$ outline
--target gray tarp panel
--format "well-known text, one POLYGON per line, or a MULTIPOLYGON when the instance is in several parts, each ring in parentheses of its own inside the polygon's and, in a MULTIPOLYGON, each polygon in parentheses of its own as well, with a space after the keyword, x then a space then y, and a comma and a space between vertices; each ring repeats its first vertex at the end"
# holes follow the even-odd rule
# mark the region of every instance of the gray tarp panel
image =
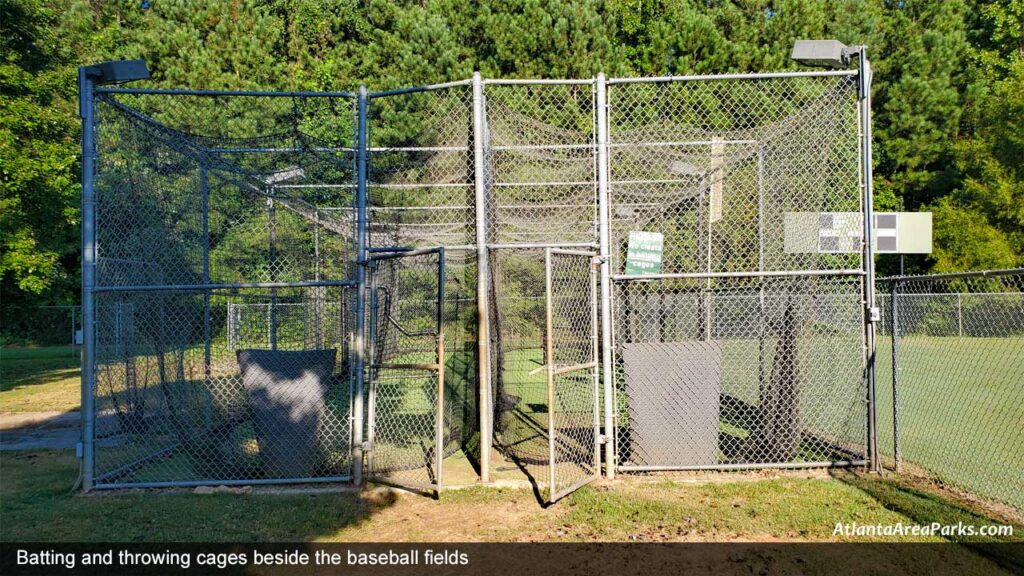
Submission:
POLYGON ((243 386, 247 394, 265 478, 299 478, 312 475, 320 456, 319 430, 329 380, 334 368, 336 351, 332 349, 303 351, 257 350, 237 350, 243 386))
POLYGON ((631 431, 628 448, 630 461, 647 465, 694 465, 715 464, 719 462, 719 427, 722 355, 720 343, 716 341, 685 341, 658 343, 631 343, 623 345, 622 355, 631 431))

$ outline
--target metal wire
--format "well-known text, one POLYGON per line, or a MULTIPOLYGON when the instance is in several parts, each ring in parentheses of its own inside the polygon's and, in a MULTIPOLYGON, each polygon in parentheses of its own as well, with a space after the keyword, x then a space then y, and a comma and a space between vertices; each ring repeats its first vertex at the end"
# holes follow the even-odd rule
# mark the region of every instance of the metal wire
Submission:
POLYGON ((609 471, 855 464, 866 460, 866 271, 858 236, 851 250, 793 250, 792 215, 862 214, 867 185, 858 95, 860 73, 844 72, 570 81, 465 81, 360 95, 107 89, 88 93, 96 111, 95 222, 95 280, 86 287, 94 320, 95 398, 96 484, 104 487, 360 477, 363 449, 373 477, 403 485, 440 488, 444 459, 460 449, 486 463, 488 419, 500 450, 523 466, 552 501, 597 475, 599 442, 608 443, 609 471), (660 233, 663 249, 656 274, 637 273, 626 264, 632 232, 660 233), (606 296, 598 300, 589 248, 599 249, 606 296), (603 335, 597 326, 599 305, 609 311, 603 335), (369 383, 364 419, 362 382, 369 383))
POLYGON ((616 82, 608 87, 609 121, 610 258, 614 287, 617 453, 621 470, 677 469, 681 467, 755 467, 788 463, 863 460, 865 456, 864 360, 862 355, 864 316, 859 255, 786 250, 787 213, 859 212, 861 199, 856 77, 841 75, 686 78, 687 82, 616 82), (625 254, 631 231, 661 233, 664 247, 658 272, 650 276, 627 273, 625 254))
POLYGON ((881 279, 879 283, 880 305, 883 312, 882 337, 879 347, 879 381, 892 385, 880 387, 881 438, 885 453, 902 472, 922 474, 1024 511, 1024 482, 1020 473, 1024 455, 1024 436, 1019 425, 1024 419, 1024 388, 1021 377, 1024 372, 1024 269, 881 279))

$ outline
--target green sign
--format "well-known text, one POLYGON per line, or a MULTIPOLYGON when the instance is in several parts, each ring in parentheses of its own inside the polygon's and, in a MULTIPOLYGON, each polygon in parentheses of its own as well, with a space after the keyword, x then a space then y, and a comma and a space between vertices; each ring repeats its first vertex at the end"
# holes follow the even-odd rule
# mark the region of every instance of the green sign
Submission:
POLYGON ((629 235, 625 273, 632 275, 657 274, 661 272, 661 267, 663 248, 663 237, 661 233, 637 231, 631 231, 629 235))

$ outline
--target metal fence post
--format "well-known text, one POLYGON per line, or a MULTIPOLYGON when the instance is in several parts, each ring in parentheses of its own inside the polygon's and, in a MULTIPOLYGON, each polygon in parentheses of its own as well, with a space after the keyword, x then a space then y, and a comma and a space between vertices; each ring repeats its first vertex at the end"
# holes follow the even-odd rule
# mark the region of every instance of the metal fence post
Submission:
POLYGON ((480 483, 490 483, 490 457, 493 431, 491 401, 490 328, 490 316, 488 290, 489 268, 487 236, 484 141, 485 136, 484 123, 484 104, 483 83, 479 72, 474 72, 472 84, 475 204, 476 216, 477 272, 478 355, 480 450, 479 458, 480 472, 480 483))
POLYGON ((545 248, 545 365, 547 391, 547 411, 549 466, 549 477, 548 502, 554 501, 554 496, 556 489, 556 479, 557 459, 555 443, 555 424, 556 420, 554 387, 555 373, 555 365, 553 337, 552 257, 551 248, 545 248))
POLYGON ((866 54, 866 46, 859 49, 859 71, 858 75, 861 125, 862 125, 863 215, 863 247, 865 311, 866 373, 868 409, 868 453, 870 471, 881 472, 878 451, 876 389, 876 324, 878 317, 878 311, 875 300, 875 269, 874 265, 872 163, 871 94, 871 66, 866 54))
POLYGON ((363 403, 365 352, 365 335, 364 330, 365 320, 367 245, 367 111, 368 101, 366 86, 361 84, 357 99, 357 121, 356 212, 356 277, 357 287, 355 319, 355 350, 353 366, 353 457, 353 482, 358 485, 362 483, 363 461, 363 428, 364 416, 363 403))
POLYGON ((445 456, 445 440, 446 436, 445 421, 445 364, 446 360, 444 307, 445 299, 446 267, 445 250, 442 246, 437 252, 439 265, 438 270, 438 279, 436 315, 437 329, 437 380, 435 428, 435 473, 437 492, 443 489, 443 463, 445 456))
MULTIPOLYGON (((205 166, 200 166, 200 184, 202 219, 203 249, 203 284, 211 284, 210 259, 209 200, 209 190, 208 171, 205 166)), ((208 288, 204 293, 204 368, 205 386, 210 387, 212 378, 212 360, 211 356, 212 340, 211 305, 211 292, 208 288)), ((205 408, 204 423, 209 426, 212 419, 212 398, 206 396, 204 410, 205 408)))
POLYGON ((614 427, 614 384, 612 338, 612 303, 610 247, 609 171, 608 148, 608 119, 607 86, 605 75, 599 72, 596 79, 596 90, 598 165, 599 243, 601 288, 601 332, 603 393, 604 399, 604 436, 606 468, 606 475, 609 479, 614 478, 616 466, 616 435, 614 427))
POLYGON ((962 299, 962 295, 959 291, 957 294, 957 309, 958 331, 958 336, 963 338, 963 320, 962 299))
POLYGON ((898 353, 898 340, 899 330, 897 297, 899 281, 893 281, 890 294, 890 321, 892 368, 893 430, 893 451, 895 472, 900 472, 901 465, 899 419, 899 376, 898 353))
POLYGON ((96 252, 95 237, 95 205, 94 194, 95 148, 94 85, 85 67, 79 67, 78 73, 79 89, 79 112, 82 123, 82 328, 83 332, 81 384, 82 406, 82 486, 84 491, 92 490, 94 483, 94 424, 95 408, 94 404, 95 360, 95 320, 94 297, 96 252))

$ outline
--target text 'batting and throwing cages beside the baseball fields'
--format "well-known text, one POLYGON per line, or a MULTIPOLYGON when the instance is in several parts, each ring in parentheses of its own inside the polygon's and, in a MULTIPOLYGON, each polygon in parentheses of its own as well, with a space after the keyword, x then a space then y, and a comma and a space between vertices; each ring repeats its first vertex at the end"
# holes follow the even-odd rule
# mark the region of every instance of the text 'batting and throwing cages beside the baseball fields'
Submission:
POLYGON ((855 70, 663 78, 560 80, 473 80, 376 92, 229 92, 103 87, 83 79, 85 177, 83 453, 87 488, 374 479, 424 489, 441 489, 445 460, 461 451, 487 481, 492 446, 519 465, 553 501, 600 474, 665 470, 863 465, 872 458, 872 274, 863 237, 870 237, 870 158, 866 60, 855 70), (839 215, 853 223, 841 247, 822 240, 839 215), (817 223, 810 232, 792 226, 794 221, 817 223))

